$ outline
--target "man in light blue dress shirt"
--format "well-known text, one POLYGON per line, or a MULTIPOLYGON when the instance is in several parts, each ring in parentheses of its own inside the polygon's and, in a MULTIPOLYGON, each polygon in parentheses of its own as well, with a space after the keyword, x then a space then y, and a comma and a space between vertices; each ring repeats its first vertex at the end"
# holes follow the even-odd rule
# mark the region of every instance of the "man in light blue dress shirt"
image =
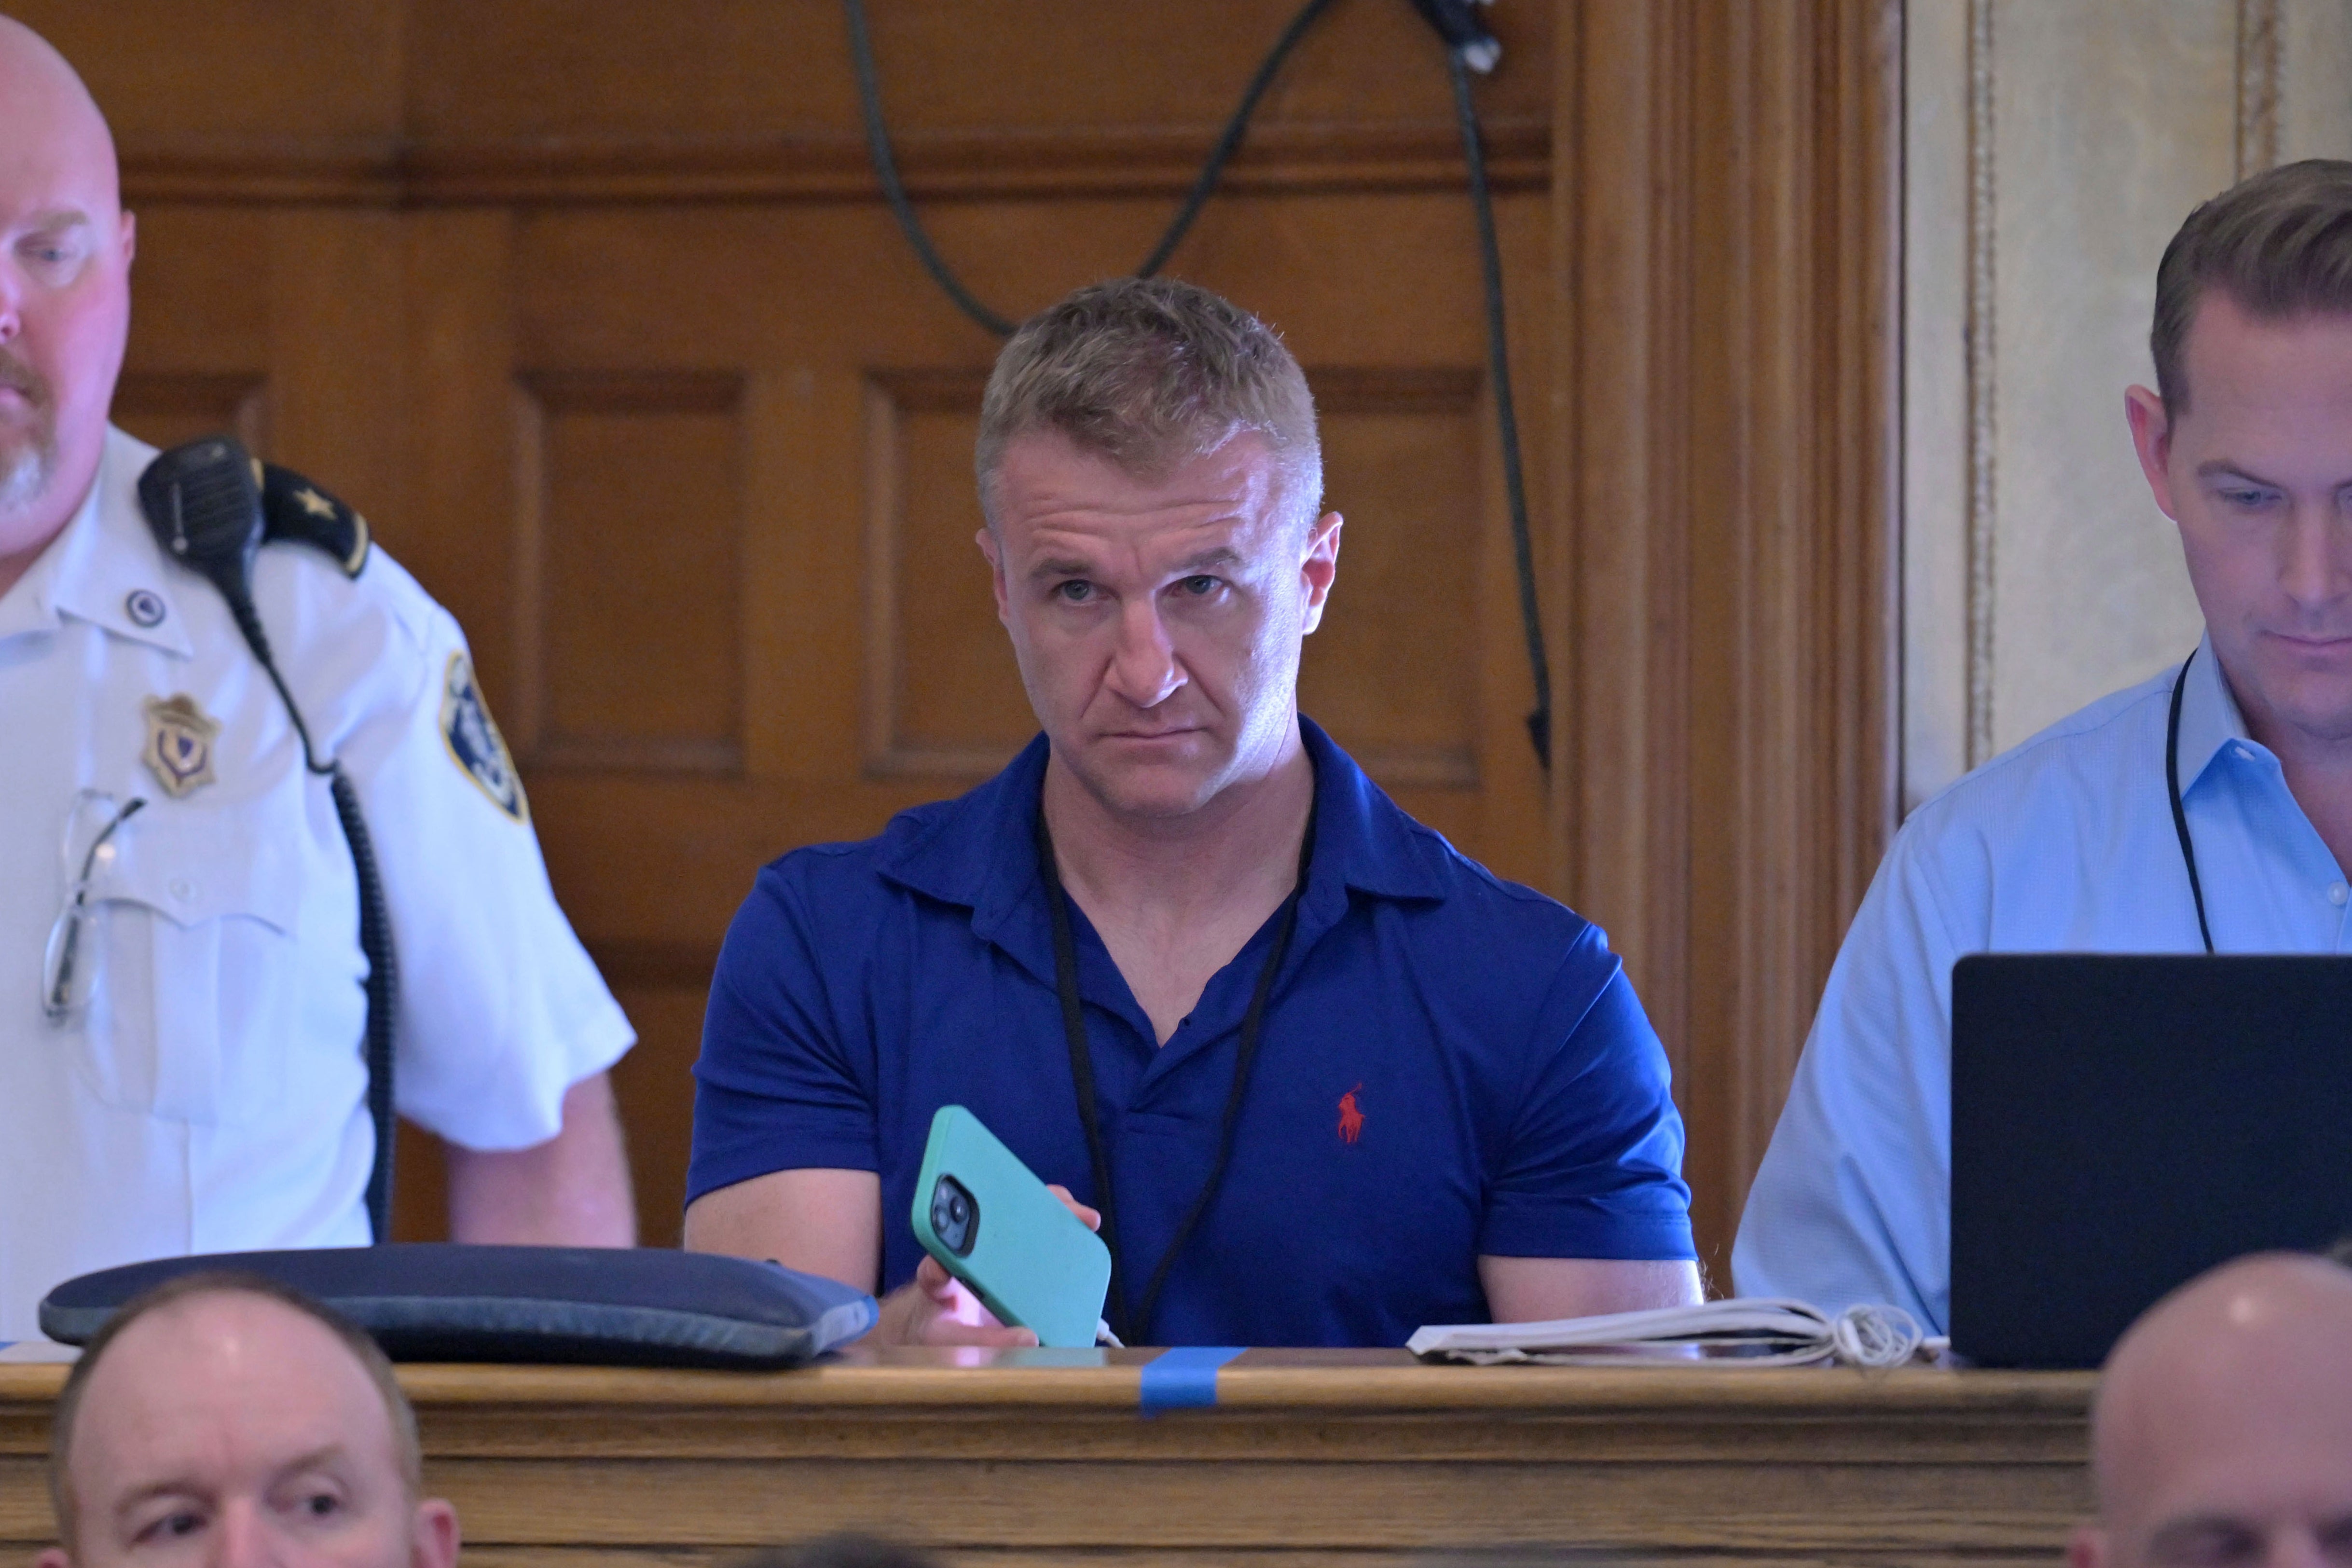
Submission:
POLYGON ((2198 208, 2168 248, 2158 272, 2152 347, 2159 390, 2128 389, 2126 416, 2156 502, 2178 525, 2207 633, 2187 662, 2095 702, 1977 770, 1913 813, 1880 868, 1835 963, 1781 1119, 1751 1192, 1732 1257, 1741 1294, 1795 1296, 1832 1310, 1857 1301, 1895 1303, 1941 1333, 1948 1317, 1950 975, 1956 959, 1976 951, 2186 952, 2352 952, 2346 866, 2352 866, 2352 163, 2311 160, 2260 174, 2198 208), (2178 784, 2202 908, 2175 821, 2166 763, 2178 684, 2178 784))

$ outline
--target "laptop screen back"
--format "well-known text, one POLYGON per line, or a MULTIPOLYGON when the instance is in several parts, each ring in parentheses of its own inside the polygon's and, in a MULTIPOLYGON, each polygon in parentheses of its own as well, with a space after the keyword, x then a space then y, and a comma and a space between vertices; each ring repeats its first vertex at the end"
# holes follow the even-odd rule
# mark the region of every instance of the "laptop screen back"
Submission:
POLYGON ((2009 954, 1971 956, 1956 964, 1953 979, 1950 1329, 1955 1351, 1984 1365, 2095 1367, 2131 1321, 2165 1292, 2224 1259, 2259 1249, 2324 1249, 2352 1232, 2352 958, 2009 954))

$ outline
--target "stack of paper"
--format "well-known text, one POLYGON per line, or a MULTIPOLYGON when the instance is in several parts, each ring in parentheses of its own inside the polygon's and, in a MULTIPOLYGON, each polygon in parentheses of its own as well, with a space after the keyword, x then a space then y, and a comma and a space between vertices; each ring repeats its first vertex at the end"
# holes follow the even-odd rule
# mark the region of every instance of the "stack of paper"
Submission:
POLYGON ((1853 1307, 1834 1318, 1804 1302, 1775 1299, 1730 1299, 1693 1306, 1547 1321, 1421 1327, 1407 1342, 1411 1352, 1427 1358, 1483 1364, 1515 1363, 1591 1365, 1790 1366, 1841 1360, 1878 1367, 1906 1362, 1922 1342, 1916 1323, 1896 1308, 1853 1307))

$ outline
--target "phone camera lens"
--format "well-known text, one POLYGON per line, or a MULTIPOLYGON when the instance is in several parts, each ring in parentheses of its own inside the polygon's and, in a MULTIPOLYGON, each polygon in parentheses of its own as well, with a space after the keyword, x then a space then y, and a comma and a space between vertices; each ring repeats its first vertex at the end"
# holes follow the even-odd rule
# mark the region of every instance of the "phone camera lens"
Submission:
POLYGON ((968 1256, 971 1249, 977 1228, 977 1205, 967 1190, 951 1177, 940 1176, 935 1185, 929 1207, 931 1227, 940 1242, 957 1256, 968 1256))

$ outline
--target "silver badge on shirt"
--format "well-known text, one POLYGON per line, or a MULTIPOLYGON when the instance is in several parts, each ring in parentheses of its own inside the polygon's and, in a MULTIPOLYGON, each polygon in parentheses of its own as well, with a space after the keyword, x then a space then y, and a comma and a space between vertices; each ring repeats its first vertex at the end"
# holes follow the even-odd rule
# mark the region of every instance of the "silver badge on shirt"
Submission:
POLYGON ((168 699, 148 698, 143 704, 147 731, 142 759, 173 798, 181 798, 215 781, 214 743, 223 726, 205 713, 194 698, 179 693, 168 699))

